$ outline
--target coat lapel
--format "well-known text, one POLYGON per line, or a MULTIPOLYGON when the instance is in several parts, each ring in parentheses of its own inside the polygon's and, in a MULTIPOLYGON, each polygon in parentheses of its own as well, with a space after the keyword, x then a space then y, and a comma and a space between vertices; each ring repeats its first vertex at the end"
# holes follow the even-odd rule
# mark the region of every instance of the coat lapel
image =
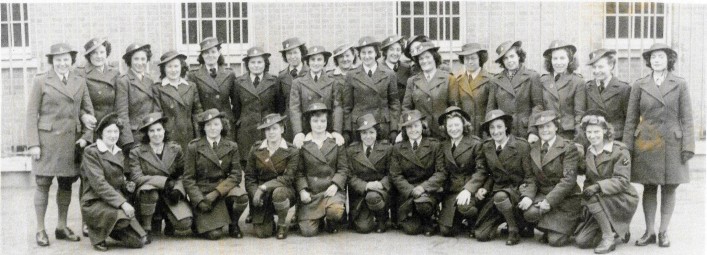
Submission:
POLYGON ((422 162, 421 161, 421 159, 422 159, 432 152, 432 149, 430 144, 429 139, 427 139, 423 138, 420 143, 417 150, 415 151, 415 155, 417 155, 418 161, 422 162))
POLYGON ((522 65, 516 74, 511 82, 512 86, 514 89, 514 90, 524 83, 524 81, 528 79, 530 76, 527 69, 524 65, 522 65))
POLYGON ((595 86, 593 87, 597 90, 597 95, 601 94, 602 103, 606 106, 605 103, 607 103, 613 96, 617 95, 620 91, 620 86, 622 86, 618 83, 618 79, 616 77, 612 77, 608 84, 603 92, 599 93, 598 88, 594 82, 595 86))
POLYGON ((108 66, 104 66, 103 72, 102 72, 97 69, 99 68, 92 65, 87 65, 86 70, 86 79, 88 79, 102 82, 103 83, 107 84, 113 87, 115 86, 114 81, 109 79, 115 76, 111 73, 113 72, 108 66))
POLYGON ((385 149, 379 144, 377 144, 373 149, 369 158, 368 158, 372 165, 374 165, 378 163, 385 155, 385 149))
POLYGON ((247 91, 253 95, 257 97, 259 97, 258 92, 254 85, 253 84, 249 73, 247 73, 242 76, 241 76, 239 84, 247 91))
POLYGON ((305 144, 303 144, 302 149, 303 149, 316 158, 321 161, 326 163, 327 161, 324 155, 320 149, 318 147, 316 143, 309 141, 310 142, 305 142, 305 144))
POLYGON ((559 85, 562 80, 562 75, 560 80, 558 80, 558 83, 555 83, 551 73, 543 78, 549 79, 545 81, 547 82, 542 82, 543 86, 543 89, 557 99, 559 99, 559 95, 558 91, 559 89, 559 85))
POLYGON ((272 86, 276 84, 276 78, 269 74, 265 73, 262 75, 261 81, 256 90, 258 94, 259 95, 270 88, 272 86))
MULTIPOLYGON (((355 151, 354 159, 363 165, 371 169, 375 170, 375 166, 374 165, 368 157, 366 157, 365 152, 360 146, 355 146, 358 147, 355 151)), ((371 156, 372 156, 376 153, 374 153, 372 151, 371 156)))
MULTIPOLYGON (((160 83, 158 83, 159 88, 159 92, 160 91, 172 98, 180 104, 180 105, 184 106, 185 104, 178 90, 178 89, 171 85, 163 85, 160 83)), ((189 86, 187 85, 179 84, 181 85, 179 86, 189 86)))
MULTIPOLYGON (((202 65, 202 66, 198 72, 197 71, 197 76, 205 83, 214 90, 216 91, 220 91, 219 87, 216 80, 210 76, 209 71, 207 70, 205 65, 202 65)), ((219 74, 223 71, 224 67, 218 67, 219 71, 217 71, 217 79, 219 78, 219 74)), ((227 74, 221 78, 223 83, 223 81, 227 76, 227 74)))
MULTIPOLYGON (((595 80, 590 80, 587 84, 586 88, 587 90, 588 97, 597 104, 601 106, 603 108, 601 109, 606 109, 605 99, 603 97, 602 93, 600 93, 597 85, 595 80)), ((607 93, 609 89, 609 87, 607 87, 603 94, 607 93)))
POLYGON ((114 164, 118 166, 122 169, 124 169, 124 157, 122 157, 122 152, 118 152, 120 153, 114 155, 110 152, 109 151, 105 151, 101 153, 108 155, 105 157, 104 157, 107 161, 114 164))
MULTIPOLYGON (((154 100, 154 96, 149 86, 145 86, 142 81, 139 80, 132 70, 128 70, 128 77, 130 80, 130 86, 133 86, 147 95, 154 100)), ((146 73, 143 77, 143 81, 147 78, 147 74, 146 73)))
MULTIPOLYGON (((409 161, 420 167, 424 168, 416 154, 412 149, 411 145, 409 141, 404 141, 401 143, 403 143, 400 150, 401 155, 409 161)), ((418 150, 420 149, 418 146, 418 150)))
MULTIPOLYGON (((469 136, 465 136, 459 143, 456 148, 454 152, 452 154, 454 157, 456 159, 469 150, 473 148, 472 140, 469 136)), ((451 152, 451 147, 450 150, 451 152)))
MULTIPOLYGON (((454 165, 457 166, 457 164, 454 156, 452 151, 451 150, 452 146, 450 144, 452 143, 449 141, 444 141, 445 143, 449 143, 444 146, 444 153, 446 160, 450 162, 454 165)), ((462 144, 461 140, 460 142, 460 146, 462 144)), ((458 148, 455 151, 460 149, 458 148)))
POLYGON ((537 169, 542 169, 543 163, 542 165, 541 152, 541 142, 537 142, 530 145, 532 146, 530 153, 531 157, 531 158, 534 164, 536 165, 537 169))
MULTIPOLYGON (((219 166, 221 165, 219 161, 219 158, 216 153, 207 142, 206 138, 202 138, 200 142, 198 152, 203 155, 210 160, 215 164, 219 166)), ((221 144, 217 146, 221 147, 221 144)))
POLYGON ((327 87, 332 84, 328 82, 328 75, 321 75, 321 76, 316 83, 312 76, 308 74, 304 77, 303 85, 323 98, 326 98, 324 91, 326 87, 327 87), (323 87, 318 87, 321 85, 323 87))
MULTIPOLYGON (((274 164, 274 163, 267 149, 260 149, 260 148, 255 151, 255 155, 258 161, 259 161, 264 165, 271 171, 275 171, 274 164)), ((277 149, 276 153, 281 150, 277 149)), ((274 153, 273 156, 275 155, 274 153)))
POLYGON ((69 74, 67 81, 66 88, 67 92, 70 97, 75 98, 78 91, 80 90, 81 86, 81 78, 74 71, 70 71, 69 74))
POLYGON ((504 90, 508 93, 512 95, 514 98, 516 95, 515 90, 514 90, 510 80, 508 78, 506 74, 505 73, 506 71, 504 70, 499 76, 497 80, 497 83, 500 88, 504 90))
POLYGON ((677 88, 677 84, 678 84, 672 72, 669 72, 666 77, 664 82, 663 83, 660 88, 661 94, 664 96, 671 92, 673 90, 677 88))
POLYGON ((651 75, 649 75, 649 76, 645 78, 643 83, 640 86, 645 92, 663 104, 665 104, 663 98, 662 94, 656 84, 651 75))
POLYGON ((549 148, 547 153, 544 156, 542 161, 542 165, 544 166, 562 154, 566 145, 565 141, 562 137, 558 136, 557 136, 555 142, 552 147, 549 148))
POLYGON ((337 146, 333 139, 334 138, 327 138, 323 143, 323 144, 320 150, 325 158, 326 160, 326 156, 330 153, 331 153, 333 149, 337 146))
MULTIPOLYGON (((495 144, 494 142, 491 142, 484 151, 485 151, 485 156, 488 162, 487 162, 489 166, 497 168, 505 172, 506 172, 505 167, 500 161, 499 159, 499 155, 497 155, 495 151, 496 151, 495 144)), ((504 150, 506 149, 505 147, 504 150)))
POLYGON ((63 83, 56 73, 52 70, 50 70, 48 76, 47 74, 46 83, 47 84, 52 87, 59 91, 59 92, 72 99, 73 100, 74 99, 72 93, 71 95, 69 91, 67 88, 68 84, 64 85, 63 83))

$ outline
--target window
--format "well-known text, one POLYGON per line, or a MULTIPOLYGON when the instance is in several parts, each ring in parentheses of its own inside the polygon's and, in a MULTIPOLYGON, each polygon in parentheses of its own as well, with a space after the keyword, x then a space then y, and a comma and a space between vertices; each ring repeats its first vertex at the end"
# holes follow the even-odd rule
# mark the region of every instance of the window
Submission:
POLYGON ((638 41, 642 40, 649 44, 658 41, 665 42, 668 34, 666 29, 668 29, 666 16, 668 12, 668 7, 665 3, 647 2, 607 2, 605 5, 605 39, 616 41, 618 45, 629 42, 629 40, 638 41))
POLYGON ((211 37, 215 37, 225 44, 246 44, 249 42, 248 31, 248 12, 247 3, 243 2, 203 2, 199 3, 181 3, 180 7, 181 13, 180 23, 181 25, 181 44, 185 45, 194 44, 198 44, 204 38, 211 37))
POLYGON ((397 7, 397 31, 399 35, 410 37, 414 35, 423 34, 428 35, 432 40, 439 41, 443 40, 448 41, 460 41, 460 26, 461 22, 460 9, 460 3, 457 1, 399 1, 397 7))
POLYGON ((3 48, 29 47, 29 36, 28 29, 29 31, 27 8, 27 4, 14 3, 10 4, 6 3, 2 3, 0 6, 0 34, 1 32, 0 47, 3 48))
POLYGON ((2 99, 0 105, 1 112, 0 129, 0 133, 2 148, 0 148, 0 157, 8 157, 20 155, 26 150, 27 140, 25 122, 27 99, 25 95, 31 86, 33 78, 37 72, 38 68, 16 65, 13 67, 4 67, 0 68, 0 81, 2 85, 2 99))

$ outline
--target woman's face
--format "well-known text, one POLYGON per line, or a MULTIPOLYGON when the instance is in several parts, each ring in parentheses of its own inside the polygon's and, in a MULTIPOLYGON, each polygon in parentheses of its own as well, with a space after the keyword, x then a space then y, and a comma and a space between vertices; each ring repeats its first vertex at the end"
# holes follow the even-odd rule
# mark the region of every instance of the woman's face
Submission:
POLYGON ((657 50, 659 51, 653 51, 650 56, 650 59, 651 67, 654 71, 661 72, 665 70, 666 70, 667 66, 668 60, 667 54, 663 51, 661 50, 657 50))
POLYGON ((221 132, 223 128, 223 126, 221 118, 215 118, 205 123, 204 130, 206 134, 206 135, 209 139, 216 140, 220 138, 221 136, 221 132))
POLYGON ((89 60, 90 58, 90 63, 95 66, 103 66, 106 64, 107 52, 106 48, 104 45, 100 45, 100 46, 90 53, 89 60))
POLYGON ((598 146, 602 145, 604 142, 604 138, 606 131, 605 129, 598 125, 588 125, 585 130, 585 134, 591 145, 598 146))
POLYGON ((515 70, 519 68, 519 56, 518 56, 516 48, 514 46, 514 48, 508 51, 504 56, 502 62, 503 60, 504 65, 507 70, 515 70))
POLYGON ((310 126, 312 130, 313 133, 317 133, 319 134, 324 133, 326 132, 327 124, 327 114, 319 113, 314 115, 310 118, 310 126))
POLYGON ((561 49, 557 49, 551 52, 551 62, 555 73, 564 73, 567 69, 569 62, 568 54, 566 49, 562 48, 561 49))
POLYGON ((372 46, 368 46, 360 49, 359 54, 362 61, 363 65, 369 67, 373 66, 376 62, 376 52, 374 47, 372 46))
POLYGON ((177 80, 181 77, 181 73, 182 69, 181 61, 178 57, 174 59, 165 64, 165 73, 167 78, 171 80, 177 80))
POLYGON ((549 122, 539 126, 538 129, 539 135, 543 142, 548 142, 554 138, 558 129, 555 125, 553 121, 549 122))
POLYGON ((425 72, 428 72, 433 70, 437 68, 436 63, 432 54, 430 51, 427 51, 422 53, 422 54, 418 56, 418 61, 420 65, 421 70, 425 72))
POLYGON ((397 63, 400 59, 402 52, 402 47, 399 43, 395 43, 388 47, 386 54, 386 61, 390 63, 397 63))
POLYGON ((506 132, 507 128, 504 121, 500 119, 496 119, 490 123, 489 128, 490 133, 493 140, 497 142, 501 142, 505 140, 507 136, 506 132))
POLYGON ((222 55, 217 47, 213 47, 206 50, 201 53, 203 60, 204 58, 204 63, 208 66, 213 66, 217 65, 218 62, 218 58, 222 55))
POLYGON ((322 71, 325 64, 324 58, 324 54, 316 54, 314 55, 309 57, 309 66, 312 72, 317 73, 321 72, 322 71))
POLYGON ((157 122, 148 127, 148 137, 149 139, 151 144, 161 144, 164 142, 165 134, 165 130, 162 123, 158 122, 157 122))
POLYGON ((375 144, 377 133, 376 129, 373 127, 360 131, 361 140, 365 146, 370 146, 374 144, 375 144))
POLYGON ((107 127, 103 129, 101 134, 101 138, 105 144, 109 147, 115 146, 119 138, 120 132, 119 128, 116 124, 112 124, 107 127))
POLYGON ((463 56, 464 62, 464 64, 467 70, 471 72, 474 72, 480 68, 479 61, 479 57, 477 53, 473 53, 475 54, 465 55, 463 56))
POLYGON ((592 71, 594 78, 595 79, 601 81, 605 80, 609 77, 611 76, 611 71, 613 68, 613 66, 609 64, 609 62, 608 58, 604 57, 602 57, 594 63, 593 63, 592 67, 592 71))
POLYGON ((405 127, 406 131, 405 129, 407 135, 410 140, 417 140, 422 137, 423 126, 421 121, 418 120, 405 127))
POLYGON ((141 50, 134 53, 133 54, 131 58, 131 69, 132 69, 138 73, 144 73, 146 70, 148 61, 147 58, 147 53, 141 50))
POLYGON ((287 63, 291 66, 297 66, 301 64, 302 58, 302 54, 299 48, 299 47, 287 51, 286 54, 287 63))
POLYGON ((265 62, 264 57, 260 56, 255 57, 251 58, 248 61, 248 67, 251 73, 256 74, 254 75, 259 75, 263 73, 265 68, 265 62))
POLYGON ((462 137, 463 135, 464 124, 463 120, 459 117, 454 117, 446 120, 445 127, 448 135, 453 139, 458 139, 462 137))
POLYGON ((279 142, 281 139, 284 132, 284 128, 279 124, 273 124, 265 129, 265 136, 268 142, 279 142))
POLYGON ((55 55, 53 56, 53 60, 52 64, 54 71, 60 74, 64 74, 68 73, 72 64, 72 60, 71 55, 70 53, 63 53, 65 54, 55 55))

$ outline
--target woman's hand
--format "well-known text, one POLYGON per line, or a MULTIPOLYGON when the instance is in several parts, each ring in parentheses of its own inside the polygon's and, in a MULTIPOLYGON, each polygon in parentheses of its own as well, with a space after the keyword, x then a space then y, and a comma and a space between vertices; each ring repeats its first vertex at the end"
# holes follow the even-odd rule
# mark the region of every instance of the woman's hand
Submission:
POLYGON ((300 198, 301 202, 305 203, 306 204, 312 201, 310 193, 305 190, 301 190, 300 193, 300 198))
POLYGON ((340 133, 336 132, 332 132, 332 136, 333 136, 335 140, 337 145, 340 146, 345 144, 345 140, 343 136, 340 133))
POLYGON ((529 198, 527 197, 523 197, 523 198, 518 204, 518 208, 520 208, 522 210, 526 210, 531 206, 533 201, 529 198))
POLYGON ((334 183, 327 188, 327 189, 324 194, 326 197, 330 197, 335 196, 338 190, 338 185, 337 187, 334 183))
POLYGON ((253 196, 253 204, 258 207, 262 206, 263 204, 263 200, 262 198, 264 194, 264 192, 262 189, 258 188, 255 192, 253 196))
POLYGON ((204 200, 205 201, 201 201, 197 206, 197 209, 202 212, 207 212, 212 210, 211 204, 204 200))
POLYGON ((88 143, 87 141, 82 138, 80 140, 79 138, 76 142, 76 144, 78 144, 80 148, 84 148, 88 143))
POLYGON ((412 190, 412 194, 414 198, 417 198, 421 196, 425 191, 423 187, 421 186, 417 186, 412 190))
POLYGON ((305 135, 303 133, 299 133, 295 135, 293 139, 293 145, 298 148, 301 148, 304 142, 305 135))
POLYGON ((484 188, 479 188, 476 193, 475 196, 477 199, 477 200, 481 200, 485 199, 485 195, 486 195, 488 191, 484 188))
POLYGON ((135 216, 135 211, 134 207, 132 207, 129 203, 125 202, 122 204, 121 204, 120 208, 124 211, 127 216, 127 217, 132 218, 135 216))
POLYGON ((402 133, 398 133, 395 139, 394 143, 397 143, 402 142, 403 138, 402 137, 402 133))
POLYGON ((41 156, 41 150, 39 146, 33 146, 35 147, 31 147, 28 151, 32 159, 37 160, 39 160, 41 156))
POLYGON ((539 137, 537 135, 531 133, 531 135, 530 133, 527 140, 529 143, 533 143, 539 140, 539 137))
POLYGON ((88 129, 93 130, 96 126, 97 122, 96 118, 92 115, 88 114, 83 114, 80 119, 81 119, 81 121, 88 129))
POLYGON ((540 209, 548 211, 551 210, 551 207, 547 201, 548 200, 543 200, 537 204, 540 209))
POLYGON ((469 192, 469 191, 465 189, 461 191, 456 198, 456 201, 457 205, 468 205, 470 202, 471 196, 471 192, 469 192))

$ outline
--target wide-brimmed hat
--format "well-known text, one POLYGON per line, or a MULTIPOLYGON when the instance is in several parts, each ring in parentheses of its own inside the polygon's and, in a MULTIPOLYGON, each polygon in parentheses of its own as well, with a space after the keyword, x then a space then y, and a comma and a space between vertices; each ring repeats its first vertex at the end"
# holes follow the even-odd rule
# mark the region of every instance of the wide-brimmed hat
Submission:
POLYGON ((331 112, 331 109, 325 104, 321 102, 314 102, 309 105, 306 110, 305 113, 310 113, 318 111, 324 111, 331 112))
POLYGON ((332 53, 328 51, 322 46, 313 46, 309 48, 307 54, 302 58, 307 59, 310 57, 319 54, 323 54, 325 58, 325 59, 329 59, 331 57, 332 53))
POLYGON ((268 58, 272 55, 271 54, 264 51, 262 47, 254 46, 247 50, 247 52, 246 56, 242 59, 244 63, 247 63, 248 62, 250 58, 261 56, 265 57, 263 58, 268 58))
POLYGON ((652 52, 662 50, 667 52, 665 53, 671 53, 676 55, 677 53, 669 46, 663 43, 655 43, 648 49, 643 52, 642 55, 645 60, 648 61, 650 60, 650 56, 652 52))
POLYGON ((217 108, 212 108, 196 115, 198 123, 204 123, 216 118, 222 118, 226 115, 218 110, 217 108))
POLYGON ((344 53, 348 50, 354 47, 353 46, 353 45, 347 43, 345 44, 339 45, 332 53, 332 57, 334 57, 335 58, 344 53))
POLYGON ((442 114, 438 117, 438 124, 440 125, 444 125, 445 120, 447 115, 448 115, 454 112, 458 112, 459 113, 468 121, 470 120, 470 118, 469 114, 465 112, 460 108, 456 106, 451 106, 447 108, 446 108, 444 113, 442 114))
POLYGON ((487 50, 481 47, 481 45, 477 43, 469 43, 464 45, 463 44, 461 52, 457 53, 456 54, 460 56, 470 55, 473 54, 483 51, 483 52, 487 52, 487 50))
POLYGON ((357 131, 361 131, 366 130, 373 127, 378 124, 379 124, 372 113, 368 113, 359 117, 357 120, 357 131))
POLYGON ((430 42, 422 42, 419 46, 413 49, 412 48, 411 56, 414 57, 418 56, 427 51, 437 51, 440 47, 434 45, 434 43, 430 42))
POLYGON ((148 113, 141 121, 141 124, 138 129, 138 130, 142 131, 143 129, 147 128, 155 123, 160 122, 165 123, 168 119, 168 117, 164 116, 163 113, 159 112, 148 113))
POLYGON ((587 65, 591 65, 593 64, 600 59, 605 56, 613 54, 617 54, 615 50, 611 50, 605 49, 601 48, 603 49, 598 49, 590 53, 589 56, 590 60, 588 61, 587 65))
POLYGON ((376 39, 371 36, 365 36, 361 38, 360 38, 357 43, 355 47, 356 49, 360 49, 367 46, 375 46, 380 47, 380 41, 379 43, 376 39))
POLYGON ((100 46, 107 40, 103 38, 94 38, 90 40, 84 45, 85 53, 84 51, 84 55, 88 55, 95 50, 100 46))
POLYGON ((406 43, 405 48, 403 51, 404 54, 407 58, 412 59, 411 47, 413 42, 419 41, 420 42, 428 41, 428 37, 425 35, 414 35, 408 39, 406 43))
POLYGON ((483 130, 488 131, 488 125, 493 121, 497 119, 502 119, 507 121, 508 122, 512 122, 513 118, 512 116, 507 114, 503 111, 499 109, 495 109, 490 111, 486 114, 484 122, 483 122, 480 127, 482 131, 483 130))
POLYGON ((285 52, 298 47, 305 44, 305 42, 301 41, 300 38, 296 37, 292 37, 294 38, 289 38, 282 42, 282 45, 283 49, 279 51, 281 52, 285 52))
POLYGON ((65 43, 59 43, 52 45, 50 48, 50 52, 46 54, 47 57, 51 56, 64 54, 67 53, 72 53, 76 54, 78 52, 75 50, 73 50, 71 46, 65 43))
POLYGON ((497 61, 501 60, 507 52, 515 46, 520 47, 522 46, 522 41, 506 41, 497 47, 496 52, 498 56, 496 60, 497 61))
POLYGON ((186 55, 178 53, 176 50, 171 50, 166 52, 160 57, 160 61, 158 65, 162 65, 166 64, 172 60, 176 58, 186 59, 187 57, 186 55))
POLYGON ((558 117, 555 111, 551 110, 546 110, 548 111, 543 111, 536 114, 535 121, 530 125, 533 126, 540 126, 550 122, 554 120, 558 117))
POLYGON ((577 50, 575 46, 571 44, 565 42, 561 40, 553 40, 548 48, 548 49, 543 52, 543 56, 551 55, 554 50, 562 48, 566 48, 570 49, 571 53, 574 54, 577 50))
POLYGON ((425 117, 419 110, 407 110, 409 111, 404 111, 401 116, 399 123, 400 128, 402 129, 402 127, 407 126, 413 123, 418 120, 422 120, 426 118, 425 117))
POLYGON ((214 47, 220 46, 222 43, 215 37, 207 37, 200 42, 200 50, 198 51, 202 52, 214 47))
POLYGON ((123 58, 125 58, 135 52, 141 49, 150 49, 150 44, 133 43, 129 45, 128 46, 123 56, 123 58))
POLYGON ((110 113, 101 118, 101 119, 96 126, 95 132, 96 136, 96 137, 100 137, 102 132, 104 129, 112 124, 116 124, 119 128, 120 129, 123 124, 117 113, 110 113))
POLYGON ((396 35, 392 35, 384 39, 381 43, 381 49, 386 48, 394 44, 395 43, 399 42, 401 43, 401 47, 403 47, 402 43, 403 37, 401 36, 396 35))
POLYGON ((287 115, 281 115, 278 113, 272 113, 265 116, 257 127, 257 129, 264 129, 281 122, 286 119, 287 119, 287 115))

